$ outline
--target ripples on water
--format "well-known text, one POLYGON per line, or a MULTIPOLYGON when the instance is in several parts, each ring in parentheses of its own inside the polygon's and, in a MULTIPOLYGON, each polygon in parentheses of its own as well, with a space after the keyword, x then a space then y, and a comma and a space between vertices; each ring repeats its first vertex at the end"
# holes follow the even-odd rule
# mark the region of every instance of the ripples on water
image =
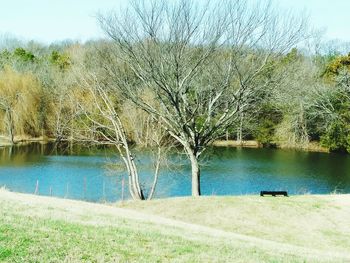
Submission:
MULTIPOLYGON (((350 193, 350 155, 304 152, 288 150, 235 148, 211 148, 204 160, 202 166, 202 193, 206 195, 228 195, 257 194, 262 190, 286 190, 291 194, 323 194, 335 191, 346 193, 350 193)), ((39 185, 39 194, 55 196, 92 201, 111 201, 120 200, 122 193, 122 178, 128 177, 120 165, 116 168, 119 158, 113 153, 113 148, 76 146, 72 147, 55 147, 51 144, 45 145, 34 143, 29 145, 0 148, 0 185, 14 191, 30 193, 34 193, 37 181, 39 185)), ((186 159, 180 156, 172 155, 169 159, 169 165, 161 173, 156 193, 157 197, 178 196, 185 196, 191 194, 190 167, 186 159)), ((142 180, 148 185, 151 181, 152 168, 148 152, 137 152, 136 157, 142 180)), ((128 197, 127 186, 125 184, 125 197, 128 197)))

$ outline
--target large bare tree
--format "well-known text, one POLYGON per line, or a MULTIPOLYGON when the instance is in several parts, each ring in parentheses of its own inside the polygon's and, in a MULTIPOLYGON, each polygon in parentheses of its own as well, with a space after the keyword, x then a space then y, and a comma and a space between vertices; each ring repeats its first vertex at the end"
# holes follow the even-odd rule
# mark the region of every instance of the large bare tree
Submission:
POLYGON ((275 64, 279 57, 301 41, 305 36, 306 20, 287 13, 281 14, 268 2, 254 6, 251 2, 242 0, 220 1, 205 1, 180 0, 176 1, 153 0, 149 1, 131 1, 129 6, 125 9, 97 16, 103 31, 114 41, 115 49, 109 56, 109 62, 104 67, 113 80, 108 84, 142 109, 161 121, 168 133, 182 145, 190 160, 192 169, 192 196, 200 196, 200 157, 210 143, 225 134, 226 130, 234 124, 242 113, 251 106, 260 90, 265 88, 273 81, 268 76, 268 72, 275 64), (147 102, 142 94, 151 91, 157 107, 147 102))

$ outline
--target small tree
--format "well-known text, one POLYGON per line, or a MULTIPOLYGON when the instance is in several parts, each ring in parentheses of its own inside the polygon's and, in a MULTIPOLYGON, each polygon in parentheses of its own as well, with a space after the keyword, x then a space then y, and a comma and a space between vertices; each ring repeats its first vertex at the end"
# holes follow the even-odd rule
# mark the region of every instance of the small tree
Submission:
POLYGON ((97 77, 86 68, 78 70, 76 66, 75 72, 80 86, 75 88, 75 91, 72 97, 72 103, 76 103, 75 116, 74 120, 75 122, 72 132, 76 140, 91 142, 98 144, 114 146, 119 154, 128 172, 128 186, 131 197, 135 200, 149 200, 153 198, 158 180, 163 152, 163 143, 166 138, 161 125, 158 121, 152 123, 153 132, 152 136, 153 146, 156 146, 156 159, 154 163, 154 171, 152 183, 149 189, 145 189, 140 179, 139 173, 134 154, 126 133, 125 126, 117 110, 117 98, 115 93, 103 84, 97 77))

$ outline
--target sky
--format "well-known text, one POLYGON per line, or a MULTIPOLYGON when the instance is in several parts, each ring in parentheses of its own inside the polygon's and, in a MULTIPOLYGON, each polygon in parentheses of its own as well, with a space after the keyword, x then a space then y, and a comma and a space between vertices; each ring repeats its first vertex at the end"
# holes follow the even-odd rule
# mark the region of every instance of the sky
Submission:
POLYGON ((315 28, 324 29, 327 31, 325 36, 329 39, 339 39, 343 41, 350 41, 350 19, 349 21, 350 0, 275 0, 276 3, 283 8, 297 10, 305 10, 309 14, 310 22, 315 28))
MULTIPOLYGON (((9 35, 17 37, 24 40, 34 40, 47 43, 69 39, 84 41, 93 38, 97 38, 104 37, 96 22, 94 15, 99 11, 104 12, 126 4, 128 0, 0 0, 0 35, 9 35)), ((325 37, 328 39, 337 39, 350 42, 350 22, 349 18, 350 0, 273 0, 277 5, 284 9, 291 9, 297 12, 305 10, 310 16, 311 23, 315 28, 326 29, 325 37)))

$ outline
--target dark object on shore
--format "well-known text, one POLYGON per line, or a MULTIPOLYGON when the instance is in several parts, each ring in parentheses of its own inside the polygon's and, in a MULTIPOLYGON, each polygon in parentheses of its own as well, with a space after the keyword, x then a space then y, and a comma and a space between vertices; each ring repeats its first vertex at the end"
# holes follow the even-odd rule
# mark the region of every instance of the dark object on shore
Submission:
POLYGON ((281 195, 288 197, 288 195, 287 191, 261 191, 260 194, 260 196, 268 195, 275 196, 283 196, 281 195))

